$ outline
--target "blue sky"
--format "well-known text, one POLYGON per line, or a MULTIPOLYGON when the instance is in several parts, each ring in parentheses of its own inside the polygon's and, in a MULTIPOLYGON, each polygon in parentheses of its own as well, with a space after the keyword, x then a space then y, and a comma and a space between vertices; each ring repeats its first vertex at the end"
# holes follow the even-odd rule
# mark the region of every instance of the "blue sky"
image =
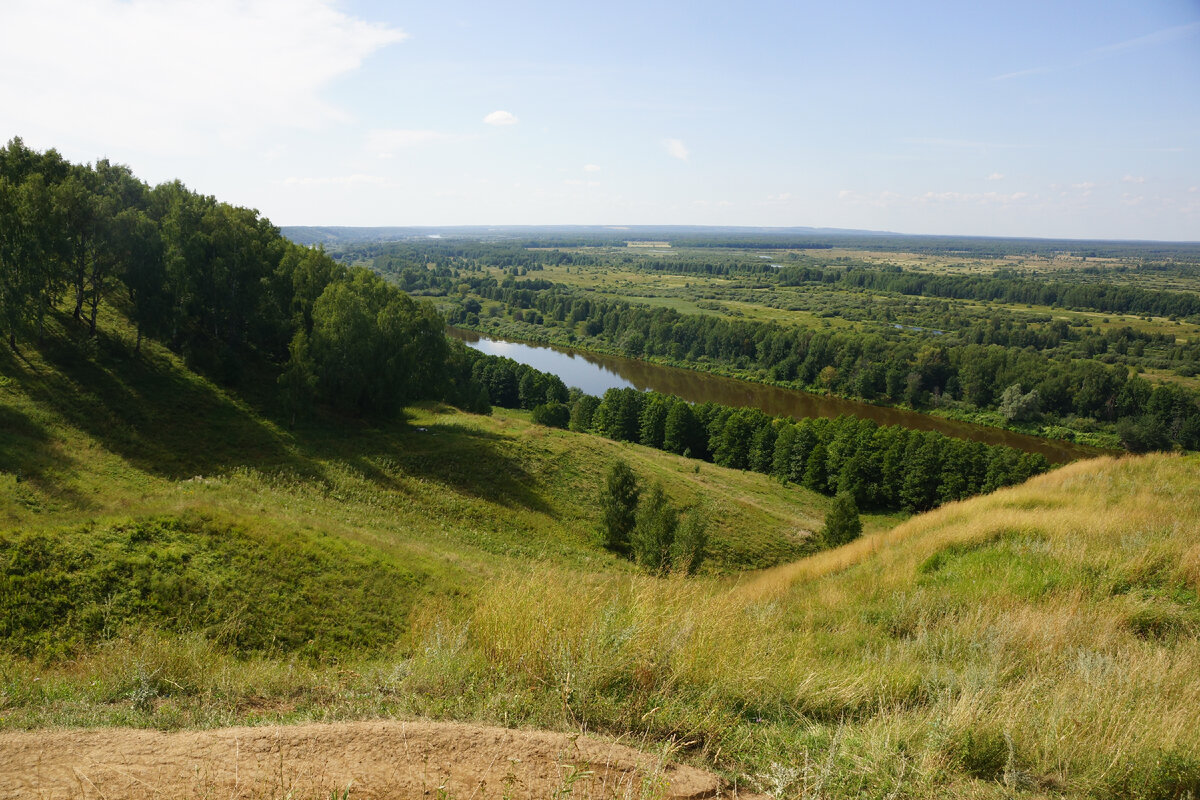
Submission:
POLYGON ((1195 0, 1066 3, 538 2, 328 2, 324 0, 5 0, 0 28, 0 136, 21 135, 32 147, 57 147, 72 160, 112 157, 152 182, 178 177, 200 191, 261 210, 278 224, 403 225, 472 224, 655 224, 812 225, 925 233, 1200 240, 1200 3, 1195 0))

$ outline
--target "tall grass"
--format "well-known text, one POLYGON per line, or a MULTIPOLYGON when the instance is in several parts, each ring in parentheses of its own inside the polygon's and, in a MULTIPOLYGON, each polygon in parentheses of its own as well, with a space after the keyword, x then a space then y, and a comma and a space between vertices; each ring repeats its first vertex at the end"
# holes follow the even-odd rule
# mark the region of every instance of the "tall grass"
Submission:
POLYGON ((471 650, 489 673, 561 698, 564 717, 615 730, 635 726, 691 742, 708 757, 739 750, 743 769, 768 770, 758 728, 839 738, 839 772, 868 776, 868 784, 904 772, 906 787, 958 780, 1023 789, 1106 796, 1181 796, 1200 787, 1200 609, 1196 566, 1200 545, 1200 499, 1195 458, 1155 457, 1080 463, 993 496, 956 504, 848 546, 738 582, 657 581, 643 578, 588 583, 551 570, 498 582, 486 593, 470 616, 471 650))

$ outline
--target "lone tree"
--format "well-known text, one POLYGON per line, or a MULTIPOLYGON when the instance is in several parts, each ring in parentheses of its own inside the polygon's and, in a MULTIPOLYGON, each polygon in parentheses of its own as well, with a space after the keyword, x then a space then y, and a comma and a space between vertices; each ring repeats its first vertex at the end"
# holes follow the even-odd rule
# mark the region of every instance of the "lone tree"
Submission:
POLYGON ((636 476, 630 467, 623 461, 617 461, 608 471, 604 487, 601 492, 600 501, 602 512, 602 533, 604 545, 607 549, 624 556, 630 556, 630 538, 636 524, 640 490, 636 476))
POLYGON ((840 492, 834 499, 833 503, 826 516, 822 535, 828 545, 834 547, 847 543, 858 537, 862 531, 862 526, 858 510, 851 492, 840 492))
POLYGON ((670 570, 679 520, 678 511, 670 504, 661 485, 655 483, 648 497, 643 500, 637 511, 632 544, 636 561, 655 574, 664 574, 670 570))

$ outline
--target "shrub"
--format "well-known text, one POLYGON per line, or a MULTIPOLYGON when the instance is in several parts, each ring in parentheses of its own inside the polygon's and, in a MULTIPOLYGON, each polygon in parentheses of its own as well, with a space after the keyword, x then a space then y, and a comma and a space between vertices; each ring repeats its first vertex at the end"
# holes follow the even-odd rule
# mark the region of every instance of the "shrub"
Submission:
POLYGON ((630 537, 635 526, 640 492, 636 475, 625 461, 616 461, 608 471, 600 499, 602 514, 602 534, 604 546, 611 551, 627 557, 630 553, 630 537))
POLYGON ((834 547, 850 542, 861 534, 862 526, 858 510, 851 492, 842 492, 835 497, 833 503, 826 516, 822 535, 829 546, 834 547))
POLYGON ((683 571, 688 575, 696 575, 707 555, 708 533, 708 522, 700 510, 694 509, 682 517, 676 534, 675 549, 673 556, 673 567, 678 571, 683 571))
POLYGON ((565 403, 551 402, 536 406, 532 411, 531 420, 535 423, 556 428, 566 429, 570 423, 571 410, 565 403))
POLYGON ((632 546, 636 561, 656 574, 663 574, 670 568, 679 522, 679 513, 668 501, 661 485, 656 483, 649 496, 643 499, 637 510, 636 523, 632 537, 632 546))

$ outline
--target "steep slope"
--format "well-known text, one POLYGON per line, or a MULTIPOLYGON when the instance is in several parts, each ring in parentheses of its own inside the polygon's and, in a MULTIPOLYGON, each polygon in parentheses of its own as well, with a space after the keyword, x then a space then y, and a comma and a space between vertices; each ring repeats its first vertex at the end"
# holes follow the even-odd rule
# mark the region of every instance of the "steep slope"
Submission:
POLYGON ((1200 459, 1160 455, 1076 463, 1008 490, 945 507, 851 544, 724 586, 637 581, 627 589, 604 584, 536 591, 524 584, 505 586, 475 611, 471 625, 487 668, 515 676, 526 670, 568 694, 573 717, 628 726, 650 714, 661 734, 686 736, 711 757, 738 749, 743 768, 794 793, 934 796, 945 791, 985 796, 1019 793, 1112 797, 1182 797, 1200 790, 1200 600, 1200 459))

